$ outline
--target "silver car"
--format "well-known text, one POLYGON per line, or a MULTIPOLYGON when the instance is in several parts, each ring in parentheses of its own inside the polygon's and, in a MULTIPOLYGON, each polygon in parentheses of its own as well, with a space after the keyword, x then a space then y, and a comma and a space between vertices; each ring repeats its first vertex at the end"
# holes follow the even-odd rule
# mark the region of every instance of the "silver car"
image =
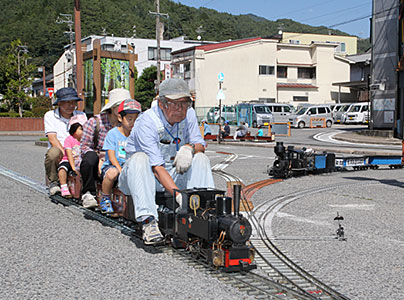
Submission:
POLYGON ((237 120, 236 109, 234 106, 228 105, 222 105, 221 108, 221 114, 220 114, 218 106, 210 108, 207 114, 207 119, 209 123, 219 123, 219 122, 223 125, 226 120, 230 121, 228 122, 233 122, 237 120))
POLYGON ((293 127, 300 128, 309 127, 313 124, 320 124, 324 121, 327 128, 331 127, 333 123, 332 115, 330 107, 327 105, 313 105, 315 106, 303 107, 299 109, 296 113, 289 118, 289 121, 293 127))

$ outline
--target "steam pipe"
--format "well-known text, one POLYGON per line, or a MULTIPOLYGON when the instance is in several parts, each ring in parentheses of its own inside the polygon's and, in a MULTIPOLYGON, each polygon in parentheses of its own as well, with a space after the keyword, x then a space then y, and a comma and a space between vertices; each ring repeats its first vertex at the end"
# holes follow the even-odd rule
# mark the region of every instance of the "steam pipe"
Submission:
POLYGON ((241 185, 234 185, 233 188, 233 194, 234 214, 235 216, 239 216, 241 214, 239 213, 240 207, 241 189, 241 185))

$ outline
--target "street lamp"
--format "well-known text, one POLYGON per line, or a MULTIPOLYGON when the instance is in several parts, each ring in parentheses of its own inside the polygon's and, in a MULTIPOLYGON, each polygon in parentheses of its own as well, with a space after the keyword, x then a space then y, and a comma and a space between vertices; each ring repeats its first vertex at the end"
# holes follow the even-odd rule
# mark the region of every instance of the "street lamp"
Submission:
POLYGON ((46 96, 46 87, 45 72, 45 66, 40 66, 42 67, 38 67, 38 72, 42 72, 43 82, 43 96, 46 96))

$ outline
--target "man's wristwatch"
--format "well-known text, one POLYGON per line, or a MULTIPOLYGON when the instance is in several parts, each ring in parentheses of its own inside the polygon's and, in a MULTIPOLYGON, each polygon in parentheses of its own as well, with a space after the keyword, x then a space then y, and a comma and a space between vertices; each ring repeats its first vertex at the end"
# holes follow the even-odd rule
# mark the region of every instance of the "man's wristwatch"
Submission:
POLYGON ((192 148, 192 154, 195 154, 195 144, 189 144, 192 148))

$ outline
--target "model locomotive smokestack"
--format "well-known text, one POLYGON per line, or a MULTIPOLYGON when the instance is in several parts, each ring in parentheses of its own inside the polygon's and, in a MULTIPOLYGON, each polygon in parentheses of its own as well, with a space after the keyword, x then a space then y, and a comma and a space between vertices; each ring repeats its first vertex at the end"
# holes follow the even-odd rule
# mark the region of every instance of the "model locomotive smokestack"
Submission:
POLYGON ((235 216, 239 216, 240 205, 241 189, 241 185, 234 185, 233 188, 233 198, 234 210, 234 214, 235 216))

